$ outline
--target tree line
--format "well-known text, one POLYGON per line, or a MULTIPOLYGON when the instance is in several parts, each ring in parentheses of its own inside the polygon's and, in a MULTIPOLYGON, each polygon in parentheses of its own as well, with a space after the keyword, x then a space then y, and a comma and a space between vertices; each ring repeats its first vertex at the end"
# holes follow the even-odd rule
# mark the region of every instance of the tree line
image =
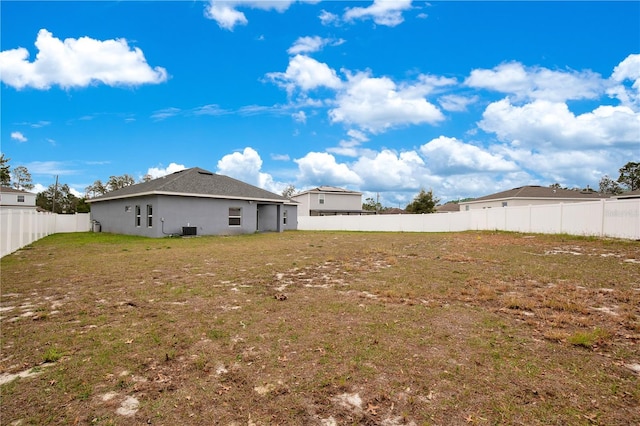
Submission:
MULTIPOLYGON (((48 186, 45 190, 36 194, 36 206, 44 210, 61 214, 86 213, 90 211, 90 206, 85 200, 102 195, 111 191, 135 184, 135 179, 127 174, 120 176, 112 176, 104 183, 100 180, 96 180, 93 184, 86 187, 84 196, 78 197, 74 195, 68 184, 57 182, 48 186)), ((9 164, 10 160, 2 153, 0 157, 0 186, 11 187, 15 189, 29 191, 35 187, 30 173, 25 166, 18 166, 12 169, 9 164)), ((151 180, 150 176, 146 175, 142 181, 151 180)))

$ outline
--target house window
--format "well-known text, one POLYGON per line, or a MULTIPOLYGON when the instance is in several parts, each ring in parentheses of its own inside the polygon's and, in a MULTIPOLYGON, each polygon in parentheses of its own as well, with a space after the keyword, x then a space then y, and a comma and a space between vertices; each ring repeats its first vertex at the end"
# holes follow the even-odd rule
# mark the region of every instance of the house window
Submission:
POLYGON ((241 226, 241 208, 235 207, 230 207, 229 210, 229 226, 241 226))
POLYGON ((466 211, 469 211, 470 210, 470 206, 468 205, 466 205, 465 208, 466 211))
POLYGON ((324 204, 325 202, 325 194, 318 194, 318 200, 319 204, 324 204))
POLYGON ((147 227, 152 227, 153 223, 153 209, 152 205, 148 205, 146 206, 147 212, 147 227))
POLYGON ((136 205, 135 208, 135 225, 136 227, 140 227, 141 225, 141 209, 139 205, 136 205))
POLYGON ((131 206, 125 206, 125 212, 128 213, 132 211, 132 210, 131 206))
POLYGON ((286 225, 287 223, 287 210, 284 210, 283 215, 283 224, 286 225))
POLYGON ((25 202, 25 196, 23 195, 18 195, 17 198, 17 202, 25 202))

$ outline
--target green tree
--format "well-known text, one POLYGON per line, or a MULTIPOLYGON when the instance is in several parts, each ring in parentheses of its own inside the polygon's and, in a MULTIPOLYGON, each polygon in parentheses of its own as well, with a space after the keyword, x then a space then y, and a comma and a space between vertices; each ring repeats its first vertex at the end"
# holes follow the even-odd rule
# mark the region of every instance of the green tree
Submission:
POLYGON ((57 213, 71 214, 76 213, 80 199, 72 194, 68 185, 67 184, 57 185, 51 184, 46 190, 41 192, 36 195, 36 205, 43 209, 57 213))
POLYGON ((2 152, 0 155, 0 186, 9 186, 11 181, 11 176, 9 163, 10 159, 5 157, 5 156, 2 152))
POLYGON ((629 162, 619 169, 620 175, 617 182, 623 185, 628 188, 628 190, 632 191, 640 189, 640 162, 629 162))
POLYGON ((293 184, 289 184, 282 192, 282 196, 286 198, 291 199, 291 197, 295 195, 297 191, 296 190, 293 184))
POLYGON ((434 196, 431 188, 428 192, 423 189, 421 189, 419 193, 414 198, 412 202, 406 206, 405 210, 410 213, 435 213, 435 207, 440 200, 434 196))
POLYGON ((34 188, 31 175, 28 170, 25 166, 19 166, 14 168, 12 172, 13 188, 21 190, 30 190, 34 188))
POLYGON ((91 198, 103 195, 107 192, 107 188, 106 187, 102 182, 101 180, 96 180, 93 184, 85 188, 85 194, 86 196, 91 198))
POLYGON ((618 183, 612 179, 608 175, 604 175, 601 179, 599 183, 599 192, 605 194, 611 194, 616 195, 622 193, 622 189, 618 183))
POLYGON ((381 211, 383 210, 383 206, 378 202, 371 197, 368 197, 362 205, 362 209, 368 211, 381 211))
POLYGON ((110 177, 106 185, 107 192, 109 192, 124 188, 135 184, 135 180, 131 175, 126 174, 119 176, 110 176, 110 177))

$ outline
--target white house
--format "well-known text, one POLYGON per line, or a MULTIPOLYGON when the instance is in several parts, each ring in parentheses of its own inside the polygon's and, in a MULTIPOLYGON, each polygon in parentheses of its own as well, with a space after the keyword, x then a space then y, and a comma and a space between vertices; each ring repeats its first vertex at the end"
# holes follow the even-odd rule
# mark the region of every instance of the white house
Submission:
POLYGON ((329 186, 322 186, 299 193, 291 197, 291 200, 298 203, 298 216, 357 215, 369 212, 363 212, 362 207, 362 193, 341 188, 329 186))
POLYGON ((461 211, 480 209, 503 207, 537 205, 583 202, 609 198, 610 195, 589 191, 570 190, 557 188, 537 186, 524 186, 485 196, 468 201, 460 202, 459 205, 461 211))
POLYGON ((36 194, 8 187, 0 186, 0 208, 7 209, 36 209, 36 194))

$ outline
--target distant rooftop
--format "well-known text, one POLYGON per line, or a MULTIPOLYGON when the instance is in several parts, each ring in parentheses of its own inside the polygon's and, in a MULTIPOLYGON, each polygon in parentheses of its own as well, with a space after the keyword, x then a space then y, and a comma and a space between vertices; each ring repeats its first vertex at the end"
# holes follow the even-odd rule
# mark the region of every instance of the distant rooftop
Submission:
POLYGON ((599 199, 609 198, 610 194, 605 194, 589 191, 572 190, 557 188, 530 185, 519 187, 489 195, 481 197, 468 201, 460 202, 460 204, 473 203, 493 200, 514 199, 512 198, 528 199, 532 198, 545 199, 577 199, 586 200, 590 199, 594 200, 599 199))

